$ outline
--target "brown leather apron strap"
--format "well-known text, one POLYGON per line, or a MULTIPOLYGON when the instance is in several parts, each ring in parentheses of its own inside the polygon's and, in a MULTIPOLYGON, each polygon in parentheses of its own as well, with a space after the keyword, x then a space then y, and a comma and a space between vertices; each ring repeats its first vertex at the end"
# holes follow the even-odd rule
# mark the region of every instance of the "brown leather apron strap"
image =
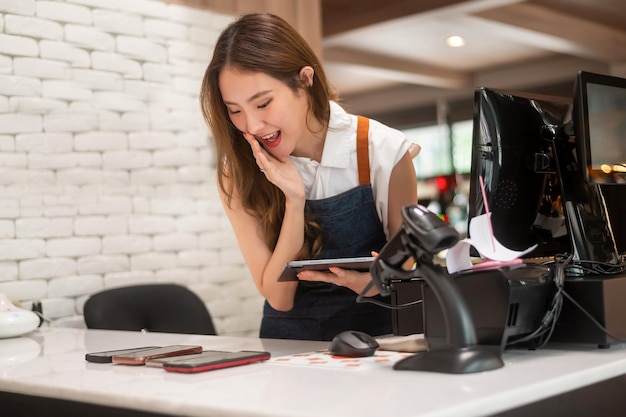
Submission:
POLYGON ((370 183, 370 176, 369 153, 368 145, 369 131, 369 119, 362 116, 357 116, 358 119, 356 140, 357 144, 357 159, 359 178, 359 184, 361 185, 370 183))

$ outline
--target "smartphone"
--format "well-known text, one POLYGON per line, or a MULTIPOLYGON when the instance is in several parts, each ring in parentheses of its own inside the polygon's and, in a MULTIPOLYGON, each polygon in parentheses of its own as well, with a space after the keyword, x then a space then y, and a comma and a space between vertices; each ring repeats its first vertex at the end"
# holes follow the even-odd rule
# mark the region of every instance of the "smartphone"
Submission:
POLYGON ((165 357, 149 359, 146 360, 145 365, 151 367, 163 367, 164 363, 175 362, 180 360, 184 360, 192 358, 200 358, 205 356, 208 354, 212 355, 214 351, 205 351, 203 352, 184 355, 180 355, 171 357, 165 357))
POLYGON ((304 270, 329 271, 329 267, 334 266, 346 269, 350 269, 360 271, 369 271, 370 266, 376 258, 374 257, 356 257, 352 258, 344 258, 324 259, 304 260, 292 261, 287 263, 278 281, 298 281, 297 273, 304 270))
POLYGON ((264 361, 269 359, 271 355, 269 352, 261 351, 241 351, 233 352, 211 351, 207 351, 200 357, 163 363, 163 369, 168 372, 191 373, 195 373, 208 371, 244 365, 252 363, 264 361))
POLYGON ((85 357, 86 361, 94 363, 111 363, 113 356, 126 354, 133 353, 141 351, 154 349, 160 346, 146 346, 144 347, 139 347, 106 351, 98 352, 91 352, 86 354, 85 357))
POLYGON ((156 358, 176 356, 202 352, 202 346, 190 345, 171 345, 152 349, 118 355, 113 355, 112 362, 116 364, 133 365, 144 365, 147 360, 156 358))

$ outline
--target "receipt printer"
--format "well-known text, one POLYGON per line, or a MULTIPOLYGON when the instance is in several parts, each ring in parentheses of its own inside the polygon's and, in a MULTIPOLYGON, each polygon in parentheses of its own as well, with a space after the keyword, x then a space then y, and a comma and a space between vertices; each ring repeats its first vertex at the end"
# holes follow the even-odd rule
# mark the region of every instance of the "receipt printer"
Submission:
MULTIPOLYGON (((555 289, 552 279, 552 272, 550 268, 540 264, 523 263, 491 269, 465 271, 450 275, 460 291, 467 305, 474 324, 478 344, 490 347, 501 353, 508 344, 524 337, 537 329, 549 308, 555 289)), ((415 314, 415 307, 410 315, 406 311, 394 317, 394 334, 406 334, 422 327, 429 350, 446 347, 446 330, 442 311, 433 292, 424 281, 416 280, 396 285, 397 295, 410 292, 414 294, 420 288, 423 302, 420 314, 415 314), (422 319, 422 325, 416 321, 422 319)), ((532 341, 519 346, 534 348, 532 341)), ((407 302, 406 294, 402 301, 407 302)))

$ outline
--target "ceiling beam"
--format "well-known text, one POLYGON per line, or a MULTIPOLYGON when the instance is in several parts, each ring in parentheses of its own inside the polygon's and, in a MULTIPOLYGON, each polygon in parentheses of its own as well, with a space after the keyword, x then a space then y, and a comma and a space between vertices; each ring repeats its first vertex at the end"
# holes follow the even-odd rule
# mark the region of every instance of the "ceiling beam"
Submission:
POLYGON ((352 112, 375 117, 383 109, 387 112, 400 111, 404 108, 418 107, 427 105, 431 105, 439 100, 464 100, 471 99, 475 88, 479 86, 511 90, 525 91, 555 84, 573 82, 579 69, 593 72, 606 73, 607 69, 605 64, 595 61, 565 56, 558 56, 553 58, 509 65, 476 74, 474 84, 466 88, 452 89, 440 89, 427 86, 409 85, 404 85, 378 90, 342 95, 342 102, 348 106, 352 112))
POLYGON ((378 0, 361 0, 357 3, 352 0, 321 0, 322 14, 322 32, 325 37, 374 24, 406 16, 465 2, 464 0, 385 0, 383 4, 378 0))
POLYGON ((345 47, 326 47, 324 51, 324 60, 328 62, 339 63, 358 66, 367 67, 370 72, 375 72, 382 78, 386 78, 398 82, 403 82, 408 84, 425 85, 444 88, 465 88, 472 85, 472 76, 461 71, 455 71, 419 62, 406 60, 385 55, 381 55, 345 47))
POLYGON ((570 15, 541 6, 528 3, 520 3, 473 13, 475 16, 499 22, 515 28, 528 31, 528 40, 533 41, 532 31, 549 37, 537 37, 537 46, 560 53, 609 62, 623 62, 626 58, 626 31, 621 30, 590 21, 581 16, 570 15))

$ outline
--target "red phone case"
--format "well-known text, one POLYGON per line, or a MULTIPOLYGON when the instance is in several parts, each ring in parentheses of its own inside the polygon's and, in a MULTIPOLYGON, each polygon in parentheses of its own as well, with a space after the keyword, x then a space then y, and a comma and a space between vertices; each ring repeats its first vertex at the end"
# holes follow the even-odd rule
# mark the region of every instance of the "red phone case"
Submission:
POLYGON ((170 362, 163 365, 163 369, 169 372, 190 373, 196 373, 244 365, 267 360, 272 356, 269 352, 257 351, 220 352, 215 351, 216 355, 212 358, 201 358, 170 362))

